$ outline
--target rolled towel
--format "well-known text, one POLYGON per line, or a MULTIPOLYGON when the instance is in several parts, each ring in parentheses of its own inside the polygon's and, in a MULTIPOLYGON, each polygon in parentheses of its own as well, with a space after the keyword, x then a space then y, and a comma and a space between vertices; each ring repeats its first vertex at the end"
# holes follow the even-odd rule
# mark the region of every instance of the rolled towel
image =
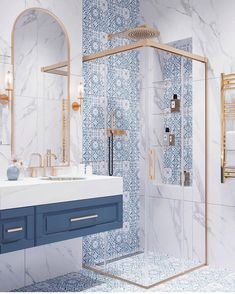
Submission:
POLYGON ((235 168, 235 152, 233 149, 231 152, 231 150, 227 152, 226 155, 226 167, 229 168, 235 168))
POLYGON ((235 131, 227 131, 226 134, 226 149, 231 151, 235 151, 235 131))

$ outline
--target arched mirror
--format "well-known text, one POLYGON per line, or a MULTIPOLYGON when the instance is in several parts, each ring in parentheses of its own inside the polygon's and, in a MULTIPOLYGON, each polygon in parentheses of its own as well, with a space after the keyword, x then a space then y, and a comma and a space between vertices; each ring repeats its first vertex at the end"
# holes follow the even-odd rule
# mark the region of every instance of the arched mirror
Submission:
POLYGON ((13 63, 14 87, 12 103, 13 114, 12 119, 12 153, 23 161, 26 166, 40 167, 45 166, 58 166, 69 165, 69 104, 70 62, 69 42, 68 37, 61 23, 53 16, 45 10, 39 9, 29 9, 20 15, 16 21, 13 31, 13 63))

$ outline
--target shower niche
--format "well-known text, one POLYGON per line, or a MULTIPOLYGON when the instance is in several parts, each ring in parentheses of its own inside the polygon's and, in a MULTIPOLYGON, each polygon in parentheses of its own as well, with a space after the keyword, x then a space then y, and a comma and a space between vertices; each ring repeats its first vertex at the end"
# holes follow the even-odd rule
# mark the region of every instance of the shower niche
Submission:
POLYGON ((113 176, 123 176, 124 186, 124 222, 123 229, 88 237, 84 243, 84 251, 85 267, 95 271, 127 282, 144 289, 148 289, 175 277, 207 265, 206 198, 206 71, 207 58, 192 54, 192 39, 187 39, 164 45, 148 39, 130 43, 122 40, 114 49, 84 57, 84 77, 88 76, 86 84, 87 101, 84 110, 85 145, 89 126, 89 145, 98 141, 104 152, 98 156, 95 148, 85 152, 83 159, 93 165, 94 171, 98 174, 108 174, 108 147, 106 129, 110 128, 110 114, 116 110, 115 124, 121 129, 125 129, 126 135, 115 140, 113 159, 114 165, 113 176), (99 73, 101 89, 91 88, 89 72, 99 73), (96 117, 89 115, 94 106, 103 114, 103 123, 98 125, 96 117), (96 258, 90 252, 95 246, 96 258), (121 64, 126 64, 129 62, 125 69, 121 69, 121 64), (97 95, 90 92, 98 90, 97 95))
MULTIPOLYGON (((193 157, 193 110, 192 106, 193 100, 193 85, 192 81, 193 69, 193 61, 176 55, 163 52, 159 52, 158 57, 158 65, 162 71, 156 71, 152 76, 151 84, 149 86, 149 81, 144 81, 146 87, 147 95, 146 101, 142 101, 142 105, 146 103, 147 111, 149 119, 143 118, 142 123, 148 127, 150 149, 155 149, 155 158, 150 158, 151 162, 155 161, 155 166, 156 174, 155 179, 158 184, 183 186, 192 186, 193 174, 193 167, 192 163, 193 157)), ((184 42, 190 42, 188 39, 184 42)))

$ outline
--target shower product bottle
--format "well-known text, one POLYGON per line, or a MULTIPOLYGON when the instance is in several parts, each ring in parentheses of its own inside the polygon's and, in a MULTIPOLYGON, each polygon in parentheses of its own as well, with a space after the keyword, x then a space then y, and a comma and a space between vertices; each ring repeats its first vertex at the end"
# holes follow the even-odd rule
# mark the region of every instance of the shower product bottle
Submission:
POLYGON ((170 134, 169 137, 169 145, 171 146, 175 146, 175 135, 174 134, 170 134))
POLYGON ((180 100, 177 95, 178 94, 174 94, 173 97, 173 99, 171 101, 171 110, 172 114, 174 112, 180 112, 180 100))
POLYGON ((188 171, 184 171, 184 186, 190 186, 190 172, 188 171))
POLYGON ((167 126, 165 129, 165 132, 163 138, 163 142, 165 146, 169 146, 169 142, 170 130, 167 126))
POLYGON ((175 146, 175 135, 170 133, 170 129, 167 127, 166 126, 163 140, 164 145, 167 146, 175 146))

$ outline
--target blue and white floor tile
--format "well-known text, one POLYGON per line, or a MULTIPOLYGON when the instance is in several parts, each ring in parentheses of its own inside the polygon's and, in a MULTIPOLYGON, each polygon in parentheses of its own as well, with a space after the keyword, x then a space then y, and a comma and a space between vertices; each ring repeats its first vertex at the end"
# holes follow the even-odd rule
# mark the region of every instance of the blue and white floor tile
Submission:
MULTIPOLYGON (((36 284, 16 290, 16 291, 21 292, 82 292, 142 292, 143 289, 118 280, 105 277, 88 270, 84 269, 79 272, 72 273, 36 284)), ((228 269, 216 269, 209 267, 205 267, 191 273, 156 287, 149 289, 150 292, 235 292, 235 273, 228 269)), ((120 273, 120 260, 112 263, 112 265, 109 269, 115 271, 114 269, 120 273)), ((158 270, 152 272, 151 281, 157 282, 160 277, 158 273, 162 272, 158 270), (154 277, 154 273, 156 273, 155 280, 154 277)), ((166 262, 162 269, 163 276, 166 274, 167 264, 169 265, 169 259, 165 258, 166 262)), ((130 270, 134 270, 127 267, 125 272, 126 272, 125 278, 132 277, 136 278, 136 276, 130 275, 130 270)), ((139 269, 143 266, 141 258, 135 258, 134 261, 135 266, 137 265, 137 261, 140 260, 139 269)), ((163 259, 158 265, 164 265, 163 259)), ((172 268, 170 268, 171 273, 172 275, 172 268)))
POLYGON ((149 253, 147 254, 141 253, 118 260, 107 264, 104 269, 101 266, 99 269, 108 273, 128 280, 145 286, 149 286, 159 281, 163 280, 180 273, 185 270, 190 269, 199 265, 198 261, 190 260, 185 260, 173 257, 163 253, 149 253))

